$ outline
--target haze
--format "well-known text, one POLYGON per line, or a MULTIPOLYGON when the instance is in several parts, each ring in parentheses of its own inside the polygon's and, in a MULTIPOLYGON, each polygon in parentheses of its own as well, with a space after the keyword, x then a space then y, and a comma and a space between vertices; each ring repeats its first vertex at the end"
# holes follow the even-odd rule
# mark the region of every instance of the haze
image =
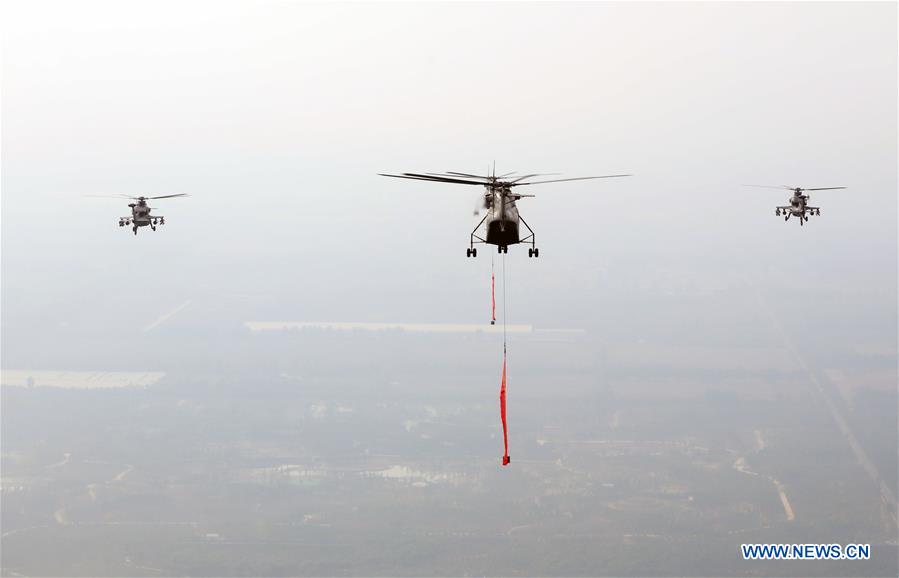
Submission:
POLYGON ((2 574, 14 575, 896 575, 897 448, 897 12, 895 3, 535 3, 23 2, 5 2, 2 18, 2 574), (538 236, 539 260, 514 245, 505 258, 509 370, 512 465, 502 469, 497 400, 502 343, 488 325, 492 261, 502 289, 502 258, 488 247, 465 259, 480 188, 383 178, 376 173, 494 170, 558 173, 566 177, 633 172, 628 178, 536 185, 518 207, 538 236), (742 543, 871 543, 877 555, 867 562, 748 563, 738 555, 742 543), (167 222, 155 232, 118 227, 128 201, 85 195, 183 193, 191 197, 150 202, 167 222), (822 215, 801 226, 773 215, 789 193, 742 184, 849 188, 811 194, 822 215))

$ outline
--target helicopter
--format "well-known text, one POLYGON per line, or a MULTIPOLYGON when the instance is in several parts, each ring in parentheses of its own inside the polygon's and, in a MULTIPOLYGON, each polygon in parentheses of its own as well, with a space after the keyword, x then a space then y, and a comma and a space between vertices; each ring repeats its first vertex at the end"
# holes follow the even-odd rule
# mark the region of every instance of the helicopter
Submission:
MULTIPOLYGON (((529 244, 528 257, 539 258, 539 249, 536 244, 534 231, 519 213, 516 202, 525 197, 534 197, 535 195, 512 191, 516 187, 539 184, 604 178, 624 177, 632 175, 621 174, 533 181, 529 179, 557 174, 526 174, 518 177, 512 172, 496 176, 494 167, 493 174, 488 176, 449 171, 445 173, 420 173, 378 174, 381 176, 444 183, 484 186, 485 190, 482 202, 486 213, 470 234, 470 246, 466 252, 467 257, 477 257, 477 249, 474 244, 487 244, 496 245, 498 253, 508 253, 508 246, 521 243, 529 244), (520 236, 519 223, 527 229, 528 235, 520 236), (481 236, 479 230, 486 220, 485 235, 481 236)), ((475 216, 480 213, 476 209, 475 216)))
POLYGON ((174 194, 148 197, 144 196, 116 195, 88 195, 95 197, 127 198, 136 201, 128 204, 132 212, 132 216, 120 217, 119 222, 120 228, 131 224, 134 235, 136 235, 139 227, 149 226, 155 232, 156 226, 165 224, 165 217, 163 216, 150 214, 153 208, 147 205, 147 200, 151 200, 169 198, 190 196, 185 193, 174 194))
POLYGON ((777 186, 755 185, 745 185, 754 187, 765 188, 785 189, 793 192, 793 196, 789 200, 790 204, 783 206, 777 206, 775 212, 775 216, 785 215, 784 220, 787 221, 792 216, 798 217, 801 226, 808 220, 808 215, 820 216, 820 208, 808 206, 810 195, 802 194, 806 191, 834 190, 841 189, 845 189, 848 187, 834 187, 812 188, 791 187, 785 185, 777 186))

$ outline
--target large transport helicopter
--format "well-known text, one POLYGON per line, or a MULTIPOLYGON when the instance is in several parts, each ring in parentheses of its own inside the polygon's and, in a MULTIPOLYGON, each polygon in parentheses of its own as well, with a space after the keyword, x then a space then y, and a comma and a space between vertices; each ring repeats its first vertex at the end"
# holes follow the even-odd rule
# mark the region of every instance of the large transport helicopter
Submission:
POLYGON ((789 220, 791 216, 798 217, 801 226, 808 220, 808 215, 820 216, 820 208, 809 206, 810 196, 803 193, 806 191, 813 191, 845 189, 848 187, 799 188, 784 185, 778 186, 756 185, 745 185, 754 187, 763 188, 785 189, 793 192, 789 201, 790 205, 777 206, 775 212, 776 216, 784 215, 784 221, 789 220))
POLYGON ((94 196, 132 199, 136 201, 128 204, 132 212, 131 216, 120 217, 119 222, 120 227, 131 225, 133 233, 137 235, 138 228, 148 226, 155 232, 156 226, 165 224, 165 217, 160 215, 151 215, 152 207, 147 206, 147 200, 160 199, 189 196, 185 193, 147 197, 143 196, 117 195, 90 195, 94 196))
POLYGON ((496 245, 499 253, 507 253, 509 244, 529 243, 528 257, 539 258, 539 250, 536 246, 535 233, 519 213, 516 202, 524 197, 532 197, 536 195, 512 191, 516 187, 540 184, 593 179, 632 176, 627 174, 595 176, 535 181, 528 180, 547 174, 527 174, 520 177, 511 172, 496 177, 495 168, 491 177, 458 172, 434 173, 379 174, 383 176, 442 183, 477 185, 485 187, 483 206, 486 210, 485 215, 470 234, 470 247, 466 250, 467 257, 477 257, 476 244, 485 244, 496 245), (519 223, 527 229, 528 234, 521 237, 519 223), (485 232, 482 237, 479 230, 486 222, 485 232))

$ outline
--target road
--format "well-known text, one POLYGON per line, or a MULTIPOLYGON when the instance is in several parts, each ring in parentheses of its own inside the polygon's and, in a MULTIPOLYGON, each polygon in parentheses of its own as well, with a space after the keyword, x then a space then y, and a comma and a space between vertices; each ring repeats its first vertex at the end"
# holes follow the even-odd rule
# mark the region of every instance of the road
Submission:
POLYGON ((778 318, 757 289, 756 291, 757 300, 760 308, 770 320, 776 331, 780 336, 787 350, 807 376, 812 389, 824 402, 832 418, 848 443, 858 462, 877 487, 881 496, 881 500, 894 527, 899 523, 897 516, 897 500, 894 491, 886 484, 875 465, 869 457, 855 435, 850 425, 826 388, 822 385, 816 373, 806 361, 778 318))

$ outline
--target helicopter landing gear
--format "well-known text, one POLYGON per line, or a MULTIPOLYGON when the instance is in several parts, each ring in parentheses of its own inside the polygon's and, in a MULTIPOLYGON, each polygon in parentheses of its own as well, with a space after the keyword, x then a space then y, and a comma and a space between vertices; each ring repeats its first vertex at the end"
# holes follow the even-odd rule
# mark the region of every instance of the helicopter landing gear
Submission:
POLYGON ((471 248, 467 249, 467 257, 471 258, 472 257, 477 257, 477 249, 475 248, 471 248))
POLYGON ((149 225, 151 226, 151 231, 156 231, 156 225, 154 224, 149 225))
POLYGON ((519 217, 521 222, 527 229, 529 233, 528 235, 520 239, 520 243, 527 243, 531 245, 528 251, 529 258, 539 258, 539 250, 536 246, 535 241, 535 234, 528 224, 523 218, 519 217))
POLYGON ((498 253, 508 253, 508 246, 498 246, 498 253))
POLYGON ((138 229, 137 225, 133 225, 135 226, 132 226, 133 234, 136 235, 137 235, 137 229, 138 229))
POLYGON ((776 213, 775 211, 776 216, 780 216, 781 214, 781 213, 780 209, 776 209, 776 213))

